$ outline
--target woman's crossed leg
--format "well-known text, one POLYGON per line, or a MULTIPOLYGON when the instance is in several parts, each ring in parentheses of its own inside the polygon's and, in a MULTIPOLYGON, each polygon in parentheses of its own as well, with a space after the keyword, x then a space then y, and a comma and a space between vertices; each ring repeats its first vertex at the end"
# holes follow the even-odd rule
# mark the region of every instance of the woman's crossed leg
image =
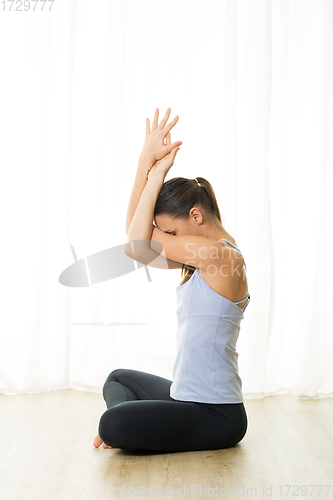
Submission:
MULTIPOLYGON (((214 410, 214 405, 176 400, 170 397, 170 389, 171 381, 162 377, 139 371, 127 369, 116 369, 108 377, 103 388, 103 395, 108 408, 101 417, 99 425, 99 438, 107 446, 120 448, 126 450, 189 451, 224 448, 230 445, 230 426, 224 426, 220 416, 214 410)), ((235 434, 232 428, 231 434, 235 434)))

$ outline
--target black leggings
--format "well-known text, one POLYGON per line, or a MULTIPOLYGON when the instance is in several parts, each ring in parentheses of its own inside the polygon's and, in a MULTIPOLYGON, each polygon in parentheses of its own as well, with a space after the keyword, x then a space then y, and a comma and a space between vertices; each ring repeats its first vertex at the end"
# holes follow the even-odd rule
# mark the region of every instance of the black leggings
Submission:
POLYGON ((162 377, 140 371, 129 369, 116 369, 110 373, 103 387, 103 396, 108 409, 101 416, 98 432, 100 437, 107 445, 129 451, 146 450, 169 451, 194 451, 226 448, 234 446, 244 438, 247 428, 247 415, 245 410, 244 403, 222 404, 214 404, 174 400, 170 395, 170 389, 171 381, 162 377))

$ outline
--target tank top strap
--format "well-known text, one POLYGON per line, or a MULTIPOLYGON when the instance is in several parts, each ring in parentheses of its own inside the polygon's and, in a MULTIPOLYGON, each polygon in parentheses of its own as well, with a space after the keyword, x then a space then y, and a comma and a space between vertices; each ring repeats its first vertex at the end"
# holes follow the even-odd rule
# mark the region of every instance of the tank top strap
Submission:
POLYGON ((218 241, 220 241, 224 240, 225 241, 226 241, 235 248, 241 253, 239 249, 228 240, 226 239, 222 239, 218 241))

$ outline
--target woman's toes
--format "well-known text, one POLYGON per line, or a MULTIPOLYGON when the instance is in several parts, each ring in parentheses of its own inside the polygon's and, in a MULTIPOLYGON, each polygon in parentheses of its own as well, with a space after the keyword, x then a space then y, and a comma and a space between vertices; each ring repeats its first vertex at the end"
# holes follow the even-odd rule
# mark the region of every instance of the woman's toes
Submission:
POLYGON ((97 434, 94 439, 93 442, 93 446, 97 448, 103 443, 103 442, 99 435, 97 434))
POLYGON ((102 446, 103 448, 107 449, 108 448, 112 448, 112 446, 106 445, 103 441, 102 446))
POLYGON ((98 434, 97 434, 94 439, 93 442, 94 447, 98 448, 101 444, 104 449, 111 448, 113 447, 111 446, 109 446, 104 443, 98 434))

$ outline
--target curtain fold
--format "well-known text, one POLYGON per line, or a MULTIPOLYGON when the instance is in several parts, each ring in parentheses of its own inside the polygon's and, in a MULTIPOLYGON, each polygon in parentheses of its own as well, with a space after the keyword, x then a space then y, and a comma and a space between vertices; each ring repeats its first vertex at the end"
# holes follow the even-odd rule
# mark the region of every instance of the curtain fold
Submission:
POLYGON ((166 178, 204 176, 213 185, 221 212, 223 225, 234 238, 245 257, 251 302, 244 315, 237 347, 244 398, 260 398, 271 394, 288 393, 297 398, 317 398, 333 396, 333 369, 330 360, 333 346, 332 325, 328 298, 333 275, 328 256, 332 249, 332 176, 333 98, 332 3, 328 0, 222 0, 172 0, 167 3, 154 0, 101 0, 97 6, 88 1, 57 0, 48 12, 3 12, 0 17, 0 136, 2 240, 2 329, 0 339, 0 394, 13 394, 65 389, 100 392, 107 375, 116 368, 131 368, 149 372, 171 379, 176 352, 176 287, 180 281, 180 270, 149 269, 150 280, 143 267, 128 274, 87 287, 66 287, 59 282, 60 273, 74 262, 105 249, 126 243, 125 226, 127 207, 144 138, 146 116, 152 121, 155 108, 159 107, 160 119, 170 105, 170 121, 177 113, 180 119, 171 132, 172 141, 182 140, 184 144, 166 178))

